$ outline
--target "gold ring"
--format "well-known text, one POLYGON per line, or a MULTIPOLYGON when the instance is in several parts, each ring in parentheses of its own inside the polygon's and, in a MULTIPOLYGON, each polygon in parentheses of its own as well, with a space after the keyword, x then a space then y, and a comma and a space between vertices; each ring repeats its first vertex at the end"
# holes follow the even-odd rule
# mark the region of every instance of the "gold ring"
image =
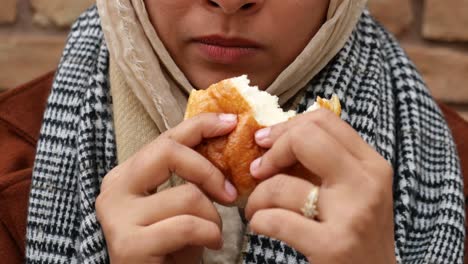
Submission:
POLYGON ((314 185, 307 197, 307 199, 304 205, 301 209, 301 211, 305 217, 312 219, 313 219, 318 215, 317 204, 319 196, 319 187, 318 187, 314 185))

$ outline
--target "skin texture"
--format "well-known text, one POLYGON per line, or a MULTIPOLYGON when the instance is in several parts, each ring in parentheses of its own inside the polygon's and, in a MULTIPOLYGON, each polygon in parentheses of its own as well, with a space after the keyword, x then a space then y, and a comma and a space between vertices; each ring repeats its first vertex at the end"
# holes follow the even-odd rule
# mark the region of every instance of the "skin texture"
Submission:
MULTIPOLYGON (((362 140, 356 131, 327 109, 302 115, 287 122, 257 132, 256 143, 267 150, 263 157, 251 163, 251 175, 262 182, 253 192, 248 201, 245 213, 253 230, 257 233, 283 240, 306 256, 311 262, 320 264, 337 263, 396 263, 394 252, 392 183, 393 169, 382 157, 362 140), (303 217, 300 211, 313 184, 308 175, 315 175, 322 181, 318 205, 319 216, 316 220, 303 217), (282 169, 301 163, 308 171, 307 175, 293 175, 278 174, 282 169)), ((96 203, 97 217, 103 229, 112 263, 199 263, 204 248, 220 249, 222 245, 220 218, 212 202, 228 204, 237 199, 237 192, 216 167, 193 149, 205 139, 228 135, 237 126, 237 116, 221 114, 202 114, 185 121, 166 132, 105 176, 96 203), (156 193, 155 189, 171 176, 171 172, 175 172, 190 183, 156 193)), ((146 4, 155 28, 175 61, 195 87, 204 88, 223 79, 247 73, 254 83, 265 89, 284 68, 294 60, 319 28, 325 16, 328 1, 314 0, 206 0, 147 0, 146 4), (190 39, 197 36, 219 34, 253 39, 262 46, 252 56, 228 63, 215 63, 201 56, 190 39)))
POLYGON ((264 156, 251 163, 251 173, 256 179, 264 180, 254 191, 249 198, 245 213, 254 232, 282 240, 304 254, 311 263, 396 263, 394 252, 393 208, 392 189, 393 171, 389 163, 364 141, 354 129, 330 111, 324 109, 302 115, 289 121, 257 132, 256 139, 257 144, 268 149, 264 156), (319 217, 314 220, 304 217, 300 211, 313 185, 310 181, 297 178, 292 175, 278 174, 278 172, 299 162, 311 172, 321 178, 321 183, 318 204, 319 217), (315 135, 304 142, 304 135, 315 135))
POLYGON ((234 129, 237 123, 236 115, 203 114, 184 122, 172 129, 167 131, 126 161, 115 168, 105 176, 96 203, 97 217, 103 229, 109 252, 111 263, 198 263, 204 248, 217 249, 222 248, 221 220, 211 200, 215 200, 224 204, 233 202, 237 196, 235 189, 224 177, 221 172, 202 156, 192 149, 204 139, 225 135, 234 129), (170 178, 171 172, 175 172, 190 183, 150 195, 157 187, 170 178))
POLYGON ((195 88, 204 89, 216 82, 243 74, 248 74, 253 84, 257 85, 262 89, 266 89, 283 70, 293 61, 319 29, 325 18, 329 0, 293 0, 289 1, 269 0, 218 0, 214 1, 202 0, 147 0, 146 5, 151 19, 159 36, 172 57, 195 88), (228 37, 241 37, 258 42, 260 46, 253 55, 232 63, 214 63, 201 56, 196 44, 190 40, 199 37, 213 34, 228 37))

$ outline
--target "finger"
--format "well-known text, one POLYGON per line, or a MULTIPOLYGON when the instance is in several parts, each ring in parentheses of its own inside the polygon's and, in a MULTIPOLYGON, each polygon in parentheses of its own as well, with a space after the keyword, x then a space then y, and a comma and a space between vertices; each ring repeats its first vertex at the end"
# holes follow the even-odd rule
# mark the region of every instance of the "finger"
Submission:
POLYGON ((283 208, 297 213, 302 214, 301 209, 304 205, 310 192, 314 186, 308 181, 288 175, 280 174, 264 181, 257 186, 250 196, 247 203, 245 211, 245 215, 248 220, 258 211, 271 208, 283 208))
POLYGON ((220 228, 222 224, 218 213, 212 202, 208 199, 202 191, 192 184, 185 184, 172 188, 168 189, 158 193, 139 199, 134 212, 137 214, 138 224, 144 226, 148 226, 159 221, 179 215, 191 215, 208 220, 217 224, 220 228))
MULTIPOLYGON (((165 139, 171 139, 184 145, 191 147, 198 145, 204 138, 209 138, 223 135, 233 130, 237 122, 237 116, 230 114, 220 114, 209 113, 205 114, 201 114, 193 118, 187 120, 183 122, 178 126, 164 133, 154 141, 143 148, 134 156, 120 166, 115 168, 105 176, 101 185, 101 191, 106 190, 112 184, 116 183, 121 179, 120 175, 127 175, 126 173, 130 171, 132 175, 138 175, 140 171, 138 166, 134 166, 134 160, 138 161, 147 157, 150 157, 149 161, 147 162, 156 161, 151 159, 153 157, 154 153, 160 151, 160 143, 165 139), (130 167, 126 169, 122 169, 121 167, 130 167)), ((159 175, 154 175, 158 180, 159 184, 167 180, 168 174, 161 174, 162 177, 156 177, 159 175)), ((125 181, 124 187, 127 183, 125 181)), ((154 187, 154 184, 150 186, 154 187)))
POLYGON ((237 196, 236 189, 227 181, 222 173, 215 166, 199 153, 192 149, 167 138, 163 138, 158 141, 157 149, 151 149, 133 157, 122 169, 121 174, 131 176, 126 178, 126 183, 129 187, 132 193, 138 195, 146 195, 153 192, 157 187, 169 178, 172 172, 190 182, 195 184, 208 193, 209 195, 222 203, 231 203, 237 196))
POLYGON ((222 248, 222 238, 221 231, 217 224, 207 220, 193 216, 187 215, 182 215, 167 219, 144 228, 139 231, 138 239, 135 239, 136 249, 140 248, 143 252, 141 253, 147 255, 166 255, 174 252, 188 246, 204 246, 216 250, 222 248))
POLYGON ((346 149, 327 133, 322 129, 313 123, 309 123, 293 127, 281 136, 269 150, 260 158, 252 162, 250 171, 253 177, 260 179, 272 176, 289 167, 299 162, 308 170, 322 179, 322 181, 333 182, 341 175, 350 171, 357 166, 357 160, 346 149))
POLYGON ((290 246, 294 248, 306 256, 314 256, 314 255, 324 249, 320 248, 326 238, 326 235, 321 223, 305 218, 293 212, 282 209, 264 209, 254 214, 250 222, 250 226, 251 230, 258 234, 264 235, 273 238, 283 241, 290 246))
POLYGON ((375 154, 374 149, 364 141, 356 131, 347 123, 330 111, 325 109, 321 109, 319 110, 299 115, 286 122, 281 123, 274 126, 257 131, 255 138, 258 145, 265 148, 269 148, 288 130, 295 126, 301 126, 307 123, 313 123, 321 128, 347 149, 352 155, 361 160, 365 160, 375 154))
POLYGON ((237 123, 237 116, 232 114, 225 114, 205 113, 196 116, 183 122, 179 125, 168 131, 161 136, 166 136, 180 143, 189 147, 194 147, 202 142, 203 139, 216 137, 224 135, 232 131, 235 127, 237 123))

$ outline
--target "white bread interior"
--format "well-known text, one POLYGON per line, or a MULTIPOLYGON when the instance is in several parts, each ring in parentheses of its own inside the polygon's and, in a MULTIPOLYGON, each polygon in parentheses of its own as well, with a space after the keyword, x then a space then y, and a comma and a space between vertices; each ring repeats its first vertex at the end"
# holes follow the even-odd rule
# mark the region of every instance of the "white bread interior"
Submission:
POLYGON ((262 126, 271 126, 286 121, 297 114, 292 110, 286 112, 282 110, 278 103, 278 97, 272 95, 267 92, 259 90, 257 86, 249 86, 250 81, 246 74, 241 76, 229 79, 232 84, 244 98, 249 104, 252 108, 255 120, 262 126))
MULTIPOLYGON (((239 195, 233 204, 243 208, 251 192, 259 182, 250 175, 250 165, 252 161, 264 154, 266 150, 256 144, 254 138, 255 132, 262 128, 272 126, 287 121, 296 115, 295 111, 283 111, 278 103, 279 98, 261 90, 254 86, 250 86, 247 75, 224 80, 211 86, 204 90, 193 90, 189 98, 185 115, 185 120, 202 113, 236 113, 239 121, 235 129, 228 135, 204 140, 203 144, 198 145, 195 149, 222 171, 225 175, 237 188, 239 195)), ((311 111, 321 108, 329 109, 340 117, 341 108, 338 96, 334 94, 331 99, 324 99, 317 97, 314 105, 306 111, 311 111)), ((302 166, 295 166, 287 170, 294 175, 307 175, 307 171, 302 166)), ((316 184, 321 184, 318 180, 316 184)))
MULTIPOLYGON (((260 91, 257 86, 250 86, 250 81, 246 75, 241 76, 225 80, 230 82, 238 91, 248 103, 253 111, 254 117, 258 124, 265 127, 272 126, 279 123, 284 122, 297 115, 297 111, 291 110, 285 112, 278 103, 278 97, 270 94, 264 91, 260 91)), ((333 109, 333 111, 341 111, 339 100, 337 96, 335 94, 330 100, 334 108, 339 106, 340 110, 333 109)), ((323 107, 316 100, 313 105, 307 108, 306 112, 314 111, 323 107)))

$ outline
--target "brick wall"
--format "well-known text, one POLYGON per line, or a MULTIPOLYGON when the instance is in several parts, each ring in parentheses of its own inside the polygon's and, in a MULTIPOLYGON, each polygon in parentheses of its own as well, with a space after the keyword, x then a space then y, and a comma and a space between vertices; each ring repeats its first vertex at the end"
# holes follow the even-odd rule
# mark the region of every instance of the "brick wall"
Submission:
POLYGON ((65 43, 69 25, 74 21, 79 14, 94 2, 93 0, 0 0, 2 3, 0 10, 0 90, 14 87, 56 68, 65 43))
POLYGON ((468 0, 369 0, 369 7, 373 15, 393 33, 398 37, 409 56, 416 63, 417 67, 422 74, 434 97, 449 104, 468 120, 468 0))
MULTIPOLYGON (((401 40, 402 45, 416 64, 435 97, 449 104, 468 119, 468 0, 369 0, 369 6, 373 15, 401 40)), ((0 10, 0 90, 13 87, 55 68, 57 64, 64 45, 69 26, 75 17, 95 1, 91 0, 1 0, 3 4, 0 10)))

